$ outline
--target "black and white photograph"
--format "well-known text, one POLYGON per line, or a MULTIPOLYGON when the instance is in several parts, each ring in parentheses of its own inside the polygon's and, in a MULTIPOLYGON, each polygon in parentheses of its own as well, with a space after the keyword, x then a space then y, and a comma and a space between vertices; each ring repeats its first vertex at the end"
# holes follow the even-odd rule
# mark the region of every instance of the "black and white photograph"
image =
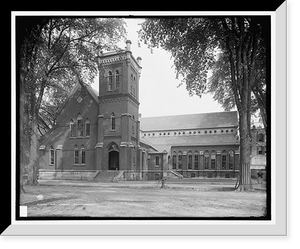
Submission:
POLYGON ((52 221, 123 222, 154 221, 256 222, 267 225, 275 216, 272 194, 275 178, 272 155, 274 156, 272 108, 275 67, 272 63, 272 26, 274 22, 272 15, 263 13, 227 14, 188 14, 156 13, 133 15, 101 13, 74 13, 46 14, 15 14, 16 136, 15 188, 14 214, 16 222, 52 221))

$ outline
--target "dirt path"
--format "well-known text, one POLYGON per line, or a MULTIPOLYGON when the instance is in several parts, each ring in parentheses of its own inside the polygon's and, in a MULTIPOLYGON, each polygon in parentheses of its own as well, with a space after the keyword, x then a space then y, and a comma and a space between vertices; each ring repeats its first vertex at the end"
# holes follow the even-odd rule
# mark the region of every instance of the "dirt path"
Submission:
POLYGON ((126 188, 87 186, 45 186, 41 185, 36 187, 25 186, 26 194, 20 195, 20 204, 28 206, 28 216, 63 216, 114 217, 234 217, 238 217, 263 216, 266 205, 266 193, 259 191, 248 192, 228 191, 198 191, 187 189, 178 189, 142 188, 126 188))

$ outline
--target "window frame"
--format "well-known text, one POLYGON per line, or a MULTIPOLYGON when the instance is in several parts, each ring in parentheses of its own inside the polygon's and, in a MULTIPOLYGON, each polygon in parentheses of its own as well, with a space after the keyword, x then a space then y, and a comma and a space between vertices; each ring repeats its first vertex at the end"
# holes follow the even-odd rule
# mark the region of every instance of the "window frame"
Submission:
POLYGON ((115 79, 116 89, 119 89, 120 87, 120 75, 119 70, 116 70, 115 73, 115 79))
POLYGON ((79 160, 81 165, 85 165, 86 163, 86 156, 85 149, 84 145, 81 145, 79 160))
POLYGON ((216 159, 217 155, 216 151, 213 150, 210 155, 210 169, 215 170, 216 168, 216 159), (214 160, 213 158, 214 156, 214 160))
POLYGON ((84 137, 84 128, 83 119, 80 113, 77 115, 77 137, 84 137))
POLYGON ((76 127, 75 123, 73 119, 71 119, 69 124, 70 126, 70 138, 75 138, 76 136, 76 127))
POLYGON ((198 151, 195 151, 194 156, 194 168, 195 170, 199 170, 199 155, 198 151), (197 161, 196 159, 197 157, 197 161))
POLYGON ((79 165, 80 157, 79 152, 79 150, 76 144, 74 147, 74 165, 79 165))
POLYGON ((177 155, 176 151, 174 151, 172 157, 172 169, 175 169, 176 171, 177 167, 177 155))
POLYGON ((182 151, 179 151, 178 154, 178 169, 180 169, 181 171, 183 164, 183 155, 182 151))
POLYGON ((208 151, 205 151, 204 154, 204 169, 207 170, 211 167, 210 166, 209 160, 210 156, 208 151))
POLYGON ((114 112, 112 112, 110 118, 110 122, 111 120, 110 125, 110 129, 111 131, 115 131, 116 129, 116 122, 115 118, 116 120, 114 112))
POLYGON ((86 118, 84 126, 86 127, 84 127, 85 133, 85 135, 84 133, 85 137, 90 137, 90 122, 88 118, 86 118))
POLYGON ((155 161, 154 159, 155 164, 154 162, 155 167, 159 167, 160 165, 160 157, 159 156, 155 156, 155 161))
POLYGON ((222 170, 226 170, 227 168, 227 155, 226 150, 223 150, 221 154, 221 168, 222 170), (223 166, 225 162, 225 166, 223 168, 223 166), (223 160, 224 158, 225 155, 225 161, 223 160))
POLYGON ((109 71, 108 74, 108 91, 113 91, 113 76, 111 71, 109 71))
POLYGON ((55 160, 55 154, 54 147, 51 145, 49 149, 49 164, 50 166, 54 166, 55 160))
POLYGON ((192 151, 189 151, 187 155, 187 167, 188 171, 189 169, 193 169, 193 156, 192 151))
POLYGON ((234 168, 234 151, 232 150, 231 149, 228 153, 228 168, 229 170, 233 170, 234 168), (232 159, 232 163, 231 161, 232 159), (231 166, 232 164, 232 168, 231 166))

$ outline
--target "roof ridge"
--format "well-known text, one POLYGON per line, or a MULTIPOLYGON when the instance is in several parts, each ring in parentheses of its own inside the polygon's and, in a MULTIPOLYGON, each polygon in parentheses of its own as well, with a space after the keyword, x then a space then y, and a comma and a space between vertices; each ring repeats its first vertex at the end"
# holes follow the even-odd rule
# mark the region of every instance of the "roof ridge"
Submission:
POLYGON ((223 113, 231 113, 236 112, 237 114, 237 111, 221 111, 219 112, 211 112, 201 113, 185 114, 180 114, 168 115, 160 116, 144 117, 142 115, 141 119, 146 118, 154 118, 169 117, 181 116, 196 115, 214 114, 223 113))

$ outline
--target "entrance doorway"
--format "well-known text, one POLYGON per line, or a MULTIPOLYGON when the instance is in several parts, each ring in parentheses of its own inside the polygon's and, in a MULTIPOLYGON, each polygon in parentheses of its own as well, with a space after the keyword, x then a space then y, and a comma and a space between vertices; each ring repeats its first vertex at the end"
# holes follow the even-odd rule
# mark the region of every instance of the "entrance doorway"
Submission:
POLYGON ((109 170, 119 170, 119 152, 117 151, 110 151, 109 154, 109 170))

